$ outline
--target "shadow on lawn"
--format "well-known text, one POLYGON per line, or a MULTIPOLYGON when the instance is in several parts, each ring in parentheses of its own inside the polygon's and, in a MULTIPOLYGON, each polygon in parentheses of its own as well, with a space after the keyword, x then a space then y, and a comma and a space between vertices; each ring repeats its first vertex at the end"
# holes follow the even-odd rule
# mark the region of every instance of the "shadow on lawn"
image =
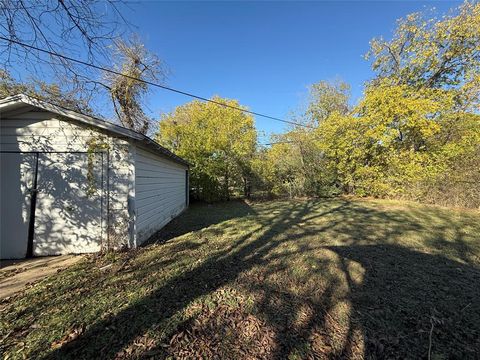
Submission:
POLYGON ((347 277, 350 292, 349 297, 356 315, 355 321, 352 325, 350 333, 356 328, 361 330, 366 341, 365 353, 376 358, 427 358, 430 332, 432 330, 432 359, 476 359, 480 353, 480 269, 449 260, 441 256, 412 251, 402 247, 390 245, 378 245, 354 246, 328 247, 341 257, 341 266, 347 277), (366 271, 363 281, 357 284, 348 277, 347 260, 352 260, 361 264, 366 271))
MULTIPOLYGON (((480 271, 478 267, 459 263, 440 256, 417 252, 396 245, 394 240, 405 231, 421 231, 421 226, 417 220, 399 212, 391 213, 360 207, 351 202, 337 200, 333 202, 311 201, 287 203, 274 218, 258 216, 262 227, 250 231, 237 239, 231 247, 212 256, 195 268, 174 278, 148 296, 117 314, 95 324, 77 339, 52 352, 47 358, 90 358, 100 356, 105 359, 114 359, 116 354, 148 331, 155 331, 158 324, 171 317, 196 299, 230 283, 245 288, 255 295, 255 309, 272 335, 267 350, 261 357, 279 359, 291 356, 325 358, 426 358, 432 325, 432 352, 439 358, 473 358, 480 347, 479 336, 480 324, 480 271), (300 258, 302 263, 308 264, 310 270, 302 275, 303 287, 293 292, 291 284, 271 281, 271 277, 279 277, 292 271, 290 262, 300 258), (339 237, 340 245, 322 244, 322 235, 325 231, 339 237), (331 221, 314 223, 325 217, 332 217, 331 221), (352 269, 360 269, 360 277, 353 275, 352 269), (375 224, 376 234, 372 234, 371 224, 375 224), (377 244, 370 244, 374 238, 377 244)), ((212 220, 198 225, 193 222, 194 217, 181 219, 170 227, 171 237, 231 218, 233 213, 215 214, 212 220)), ((258 349, 246 347, 247 354, 226 349, 223 355, 231 358, 260 357, 258 349)), ((144 353, 162 358, 168 354, 162 346, 144 353)), ((244 203, 237 203, 243 217, 255 212, 244 203)), ((216 324, 220 337, 225 335, 226 324, 216 324)), ((176 328, 187 329, 192 324, 185 322, 176 328)), ((441 236, 440 232, 430 236, 441 236)))
POLYGON ((154 243, 162 243, 189 232, 194 232, 225 221, 235 218, 239 218, 255 214, 255 212, 245 201, 239 200, 233 200, 229 202, 223 202, 210 204, 202 202, 195 202, 190 205, 188 211, 181 216, 174 219, 164 228, 152 236, 149 240, 145 242, 144 246, 154 243))

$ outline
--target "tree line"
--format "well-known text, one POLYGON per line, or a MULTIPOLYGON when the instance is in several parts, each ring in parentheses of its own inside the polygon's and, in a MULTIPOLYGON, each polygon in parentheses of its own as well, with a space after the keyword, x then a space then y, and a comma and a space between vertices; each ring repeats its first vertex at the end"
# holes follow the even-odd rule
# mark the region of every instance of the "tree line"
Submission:
MULTIPOLYGON (((54 56, 45 57, 28 47, 16 48, 10 43, 0 43, 0 52, 4 70, 0 70, 0 97, 23 92, 86 113, 93 113, 92 100, 100 98, 110 103, 116 121, 133 130, 154 135, 157 141, 191 163, 192 196, 205 201, 227 200, 234 196, 335 196, 340 194, 402 198, 445 205, 480 207, 480 3, 467 1, 449 15, 438 19, 423 13, 412 14, 399 21, 391 40, 373 39, 366 57, 372 64, 375 76, 365 84, 362 98, 354 105, 350 98, 350 85, 342 81, 320 81, 310 86, 308 106, 294 117, 299 126, 291 126, 285 133, 273 135, 268 148, 259 144, 253 117, 247 113, 207 102, 193 101, 161 116, 158 127, 154 118, 144 111, 146 98, 151 88, 143 81, 163 82, 168 72, 163 62, 146 48, 139 37, 123 38, 121 3, 94 0, 88 3, 64 2, 57 6, 35 0, 32 6, 25 6, 24 2, 10 2, 1 9, 0 18, 8 26, 0 29, 2 36, 60 53, 72 48, 76 39, 80 39, 91 62, 108 60, 117 73, 91 73, 88 68, 54 56), (8 71, 25 64, 30 81, 18 82, 8 71), (50 68, 57 82, 52 84, 38 79, 41 69, 50 68), (58 24, 58 32, 47 31, 49 22, 58 24)), ((214 101, 238 108, 243 106, 236 100, 213 97, 214 101)))
MULTIPOLYGON (((342 81, 321 81, 311 86, 308 106, 295 120, 305 126, 293 126, 285 133, 272 136, 270 147, 259 146, 253 117, 232 109, 196 101, 180 106, 161 118, 157 141, 190 162, 192 193, 194 197, 209 201, 228 199, 235 195, 288 196, 331 196, 349 194, 360 196, 395 197, 445 205, 480 207, 480 4, 465 2, 453 14, 440 19, 430 18, 424 13, 414 13, 399 21, 392 40, 372 39, 367 57, 371 62, 376 76, 365 85, 363 96, 357 104, 351 105, 349 85, 342 81)), ((215 97, 216 101, 240 107, 237 101, 215 97)))

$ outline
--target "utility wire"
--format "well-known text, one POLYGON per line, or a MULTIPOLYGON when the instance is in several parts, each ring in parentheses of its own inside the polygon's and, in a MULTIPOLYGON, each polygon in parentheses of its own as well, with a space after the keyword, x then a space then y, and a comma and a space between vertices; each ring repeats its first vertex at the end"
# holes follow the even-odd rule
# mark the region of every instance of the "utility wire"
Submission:
POLYGON ((0 36, 0 39, 24 47, 28 48, 70 61, 87 66, 103 71, 124 77, 166 90, 187 96, 193 98, 207 102, 253 115, 301 127, 312 128, 312 126, 263 114, 227 104, 190 93, 176 89, 150 81, 123 74, 114 70, 90 63, 64 55, 48 50, 43 49, 15 40, 0 36))

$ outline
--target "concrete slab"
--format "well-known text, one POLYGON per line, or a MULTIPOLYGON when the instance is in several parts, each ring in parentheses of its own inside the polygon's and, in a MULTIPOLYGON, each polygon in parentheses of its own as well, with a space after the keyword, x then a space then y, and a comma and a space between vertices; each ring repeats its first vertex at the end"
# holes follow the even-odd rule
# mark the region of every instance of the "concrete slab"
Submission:
POLYGON ((17 260, 0 260, 0 299, 1 299, 11 296, 25 288, 27 284, 30 284, 38 281, 50 275, 54 274, 60 269, 64 269, 74 264, 82 259, 83 255, 65 255, 61 256, 56 256, 17 260))

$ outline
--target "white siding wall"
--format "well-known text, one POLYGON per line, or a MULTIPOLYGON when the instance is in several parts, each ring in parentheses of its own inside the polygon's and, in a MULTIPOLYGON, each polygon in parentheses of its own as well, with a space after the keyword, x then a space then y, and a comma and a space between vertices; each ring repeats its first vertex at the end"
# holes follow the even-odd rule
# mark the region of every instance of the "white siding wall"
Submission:
POLYGON ((137 147, 135 157, 135 198, 136 220, 136 241, 138 245, 142 243, 146 240, 154 233, 159 230, 174 217, 186 208, 186 173, 187 167, 145 150, 141 148, 137 147))
MULTIPOLYGON (((102 134, 109 145, 110 161, 110 200, 110 222, 113 235, 110 240, 118 245, 131 242, 133 233, 132 222, 133 210, 129 212, 128 205, 132 203, 131 194, 131 185, 134 178, 134 160, 132 150, 133 146, 128 141, 115 137, 109 136, 95 128, 91 128, 85 125, 48 112, 38 110, 31 108, 28 112, 4 113, 0 114, 0 151, 19 151, 23 152, 34 151, 44 152, 53 151, 76 152, 88 152, 88 140, 102 134)), ((106 238, 106 216, 103 216, 105 223, 99 236, 103 236, 103 242, 106 238)), ((103 166, 106 166, 106 155, 103 166)), ((105 182, 107 173, 105 170, 105 182)), ((2 212, 7 210, 1 208, 2 212)), ((78 252, 83 252, 80 248, 78 252)))

